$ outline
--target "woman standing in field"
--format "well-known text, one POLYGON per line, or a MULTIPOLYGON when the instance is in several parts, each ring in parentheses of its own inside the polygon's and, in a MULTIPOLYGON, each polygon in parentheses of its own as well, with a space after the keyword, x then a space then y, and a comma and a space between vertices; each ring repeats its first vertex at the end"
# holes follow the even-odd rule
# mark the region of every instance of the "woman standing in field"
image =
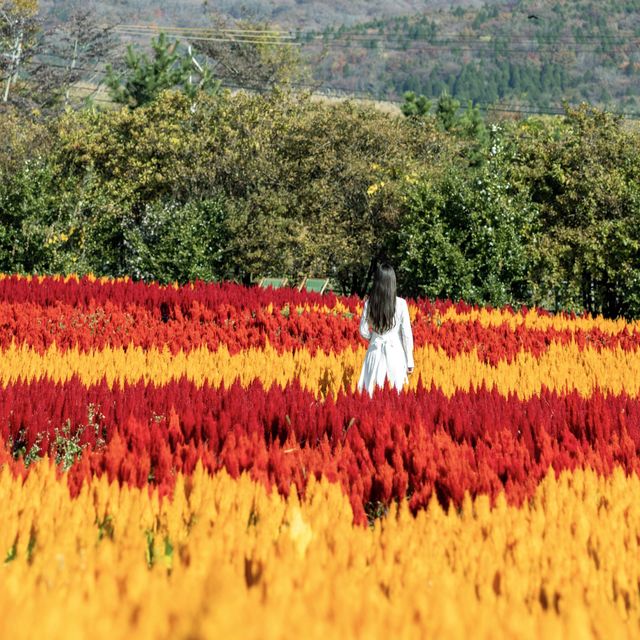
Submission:
POLYGON ((360 324, 360 333, 369 343, 358 384, 358 391, 365 389, 372 396, 375 386, 383 387, 385 379, 400 392, 414 368, 413 351, 413 339, 408 308, 406 300, 396 296, 396 279, 394 268, 384 262, 377 267, 370 297, 365 301, 360 324))

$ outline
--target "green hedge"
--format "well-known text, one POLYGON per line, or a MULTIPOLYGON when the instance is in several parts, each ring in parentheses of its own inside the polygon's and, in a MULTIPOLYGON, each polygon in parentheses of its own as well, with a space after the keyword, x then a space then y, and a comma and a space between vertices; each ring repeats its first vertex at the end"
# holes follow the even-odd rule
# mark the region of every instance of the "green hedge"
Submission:
POLYGON ((152 104, 132 110, 71 112, 41 123, 7 111, 0 114, 0 205, 0 270, 7 272, 90 272, 166 281, 233 279, 249 282, 259 275, 284 275, 297 282, 305 274, 330 277, 337 288, 348 293, 364 293, 375 257, 385 254, 396 264, 403 294, 462 298, 476 303, 541 305, 551 309, 585 309, 610 316, 640 317, 640 135, 610 115, 584 107, 559 117, 445 128, 432 116, 395 117, 347 102, 331 104, 278 91, 264 96, 244 94, 188 97, 178 92, 164 92, 152 104))

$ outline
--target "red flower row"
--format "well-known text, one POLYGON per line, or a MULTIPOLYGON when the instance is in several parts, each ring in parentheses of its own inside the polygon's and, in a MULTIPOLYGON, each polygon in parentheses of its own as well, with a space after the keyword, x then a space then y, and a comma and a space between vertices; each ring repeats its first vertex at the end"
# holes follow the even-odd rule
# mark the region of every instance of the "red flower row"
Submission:
MULTIPOLYGON (((87 276, 64 279, 59 276, 28 279, 18 274, 0 277, 0 301, 46 305, 60 303, 76 307, 103 306, 107 301, 124 308, 130 305, 141 306, 153 312, 165 302, 178 318, 180 313, 185 314, 196 305, 208 309, 216 309, 221 306, 228 306, 232 308, 256 310, 271 303, 275 306, 321 305, 333 309, 338 302, 353 312, 362 302, 355 296, 337 296, 330 292, 324 294, 302 291, 289 287, 279 289, 252 287, 248 288, 232 282, 210 283, 196 280, 184 286, 177 287, 139 281, 99 279, 87 276)), ((449 301, 430 301, 425 299, 418 302, 414 301, 426 315, 441 314, 452 309, 460 313, 479 308, 461 301, 457 303, 449 301)), ((507 306, 503 310, 513 315, 517 312, 507 306)), ((539 309, 538 314, 549 314, 539 309)))
MULTIPOLYGON (((167 346, 173 353, 204 347, 213 350, 224 344, 232 353, 253 347, 263 348, 268 341, 279 352, 304 348, 313 353, 319 350, 329 353, 364 344, 358 334, 359 316, 310 310, 298 315, 294 306, 283 313, 282 308, 250 307, 222 304, 214 308, 207 308, 194 301, 190 309, 172 308, 167 312, 172 318, 164 322, 160 308, 151 311, 144 306, 132 304, 124 307, 107 300, 99 306, 94 302, 78 307, 58 302, 48 306, 21 302, 0 302, 0 349, 6 349, 12 342, 26 344, 40 352, 55 343, 62 349, 77 347, 82 351, 133 345, 146 348, 167 346)), ((538 356, 546 351, 551 343, 566 344, 574 342, 581 348, 637 350, 640 346, 640 332, 629 332, 626 327, 616 334, 605 333, 597 327, 587 330, 576 328, 560 330, 552 327, 543 330, 518 324, 515 329, 504 323, 485 327, 477 320, 463 322, 450 320, 437 323, 419 312, 413 326, 415 347, 429 345, 441 348, 451 357, 476 349, 483 361, 494 364, 501 360, 511 361, 523 350, 538 356)), ((245 289, 247 297, 255 290, 245 289)))
MULTIPOLYGON (((318 304, 333 308, 339 298, 330 292, 326 294, 299 291, 289 287, 278 289, 253 287, 249 288, 231 282, 211 283, 196 281, 181 287, 168 286, 131 280, 98 280, 86 276, 65 280, 59 277, 44 277, 40 280, 13 275, 0 278, 0 300, 15 303, 29 302, 39 305, 49 305, 59 303, 76 307, 104 306, 107 302, 126 309, 129 305, 139 306, 154 312, 160 309, 161 304, 167 304, 175 318, 198 306, 209 310, 227 306, 234 309, 258 309, 272 303, 276 306, 290 305, 318 304)), ((353 309, 358 302, 356 298, 340 298, 343 303, 353 309)))
POLYGON ((60 385, 47 380, 9 385, 0 391, 0 437, 12 445, 14 453, 32 451, 35 444, 55 455, 56 437, 66 423, 70 426, 65 437, 73 437, 80 428, 79 443, 87 445, 84 454, 68 473, 72 492, 77 492, 84 481, 95 474, 139 486, 154 482, 163 495, 171 493, 176 471, 191 473, 199 459, 211 473, 225 467, 233 477, 246 470, 255 478, 287 494, 293 482, 302 493, 311 474, 340 482, 352 503, 356 521, 365 522, 368 505, 409 496, 412 510, 423 508, 434 493, 442 503, 460 505, 467 490, 472 496, 483 493, 495 498, 503 489, 509 501, 519 503, 530 496, 551 465, 557 471, 588 465, 605 474, 620 464, 628 471, 640 472, 640 400, 596 392, 586 399, 575 393, 561 395, 547 391, 525 402, 484 389, 447 398, 438 389, 419 386, 415 393, 397 394, 395 390, 384 389, 373 396, 341 394, 322 402, 295 383, 283 389, 274 384, 267 392, 258 382, 245 389, 237 383, 228 388, 196 387, 184 379, 165 386, 140 383, 110 390, 105 383, 87 388, 76 379, 60 385))

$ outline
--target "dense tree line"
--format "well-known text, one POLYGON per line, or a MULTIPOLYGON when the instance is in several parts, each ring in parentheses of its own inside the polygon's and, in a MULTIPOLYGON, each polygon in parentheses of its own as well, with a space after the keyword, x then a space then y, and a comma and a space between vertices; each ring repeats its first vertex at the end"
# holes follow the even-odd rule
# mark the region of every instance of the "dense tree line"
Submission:
POLYGON ((365 293, 372 261, 384 254, 396 264, 403 294, 459 298, 478 303, 541 305, 551 309, 586 309, 607 314, 640 317, 640 136, 612 115, 584 106, 563 116, 487 123, 472 109, 461 109, 455 100, 445 95, 433 109, 397 117, 347 102, 324 104, 307 96, 276 90, 266 95, 165 91, 141 107, 102 111, 89 108, 37 121, 8 109, 0 117, 0 272, 85 272, 159 280, 228 279, 250 282, 259 275, 328 275, 339 291, 365 293))

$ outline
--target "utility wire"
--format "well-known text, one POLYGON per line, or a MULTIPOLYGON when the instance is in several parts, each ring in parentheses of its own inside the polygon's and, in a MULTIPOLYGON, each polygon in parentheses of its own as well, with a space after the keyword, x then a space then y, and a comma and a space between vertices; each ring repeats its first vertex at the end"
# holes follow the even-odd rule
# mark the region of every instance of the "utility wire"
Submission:
POLYGON ((250 29, 246 28, 237 29, 210 27, 184 27, 142 24, 126 24, 122 23, 112 27, 116 29, 133 29, 159 31, 169 30, 178 32, 181 31, 195 32, 205 34, 217 34, 221 33, 238 34, 254 34, 277 35, 281 37, 292 37, 291 32, 279 29, 250 29))
POLYGON ((298 46, 302 44, 295 41, 293 36, 285 32, 253 30, 214 30, 179 28, 162 28, 122 25, 117 25, 113 30, 118 33, 128 35, 136 35, 163 34, 169 37, 183 37, 192 41, 230 42, 256 44, 266 44, 280 46, 298 46))
POLYGON ((480 41, 486 43, 490 43, 498 41, 510 41, 540 43, 597 44, 601 42, 613 42, 623 44, 640 40, 640 36, 636 33, 632 33, 621 35, 565 36, 541 35, 510 34, 506 35, 498 34, 475 35, 457 34, 435 34, 431 36, 422 36, 406 34, 376 33, 369 34, 363 33, 351 34, 347 33, 326 35, 322 34, 302 34, 298 33, 297 36, 301 41, 332 40, 370 41, 374 40, 430 42, 457 42, 480 41))
POLYGON ((640 35, 636 32, 618 32, 614 35, 596 34, 587 34, 576 36, 561 36, 537 34, 532 35, 508 33, 491 33, 484 35, 474 35, 458 33, 442 33, 432 36, 405 35, 397 32, 371 33, 354 32, 333 33, 327 34, 315 31, 244 29, 208 28, 192 27, 180 27, 169 25, 137 25, 119 24, 112 28, 119 31, 134 30, 143 33, 149 32, 194 33, 201 35, 217 35, 226 33, 240 36, 249 34, 270 35, 274 37, 304 40, 309 38, 314 39, 349 39, 353 40, 361 39, 367 41, 374 39, 380 40, 423 41, 429 42, 438 41, 460 41, 478 40, 484 42, 491 42, 497 39, 538 42, 543 41, 569 43, 580 43, 592 39, 599 41, 614 40, 623 43, 640 41, 640 35))
POLYGON ((616 45, 624 48, 640 45, 640 38, 635 33, 628 36, 593 36, 594 41, 584 41, 583 37, 530 36, 490 34, 486 36, 469 36, 462 34, 430 37, 390 36, 390 34, 344 34, 329 37, 319 34, 311 36, 292 32, 276 31, 272 32, 246 29, 222 30, 202 28, 162 27, 151 25, 117 25, 113 30, 124 35, 145 35, 163 33, 170 37, 183 37, 189 40, 264 44, 309 46, 321 44, 325 48, 338 48, 342 49, 355 48, 360 42, 366 45, 381 43, 389 51, 421 51, 428 49, 454 48, 458 50, 474 51, 497 48, 505 52, 521 52, 530 53, 532 48, 555 48, 559 45, 571 45, 584 51, 599 50, 605 45, 616 45), (523 48, 508 48, 503 46, 505 41, 521 45, 523 48), (267 37, 257 39, 258 35, 267 37))

